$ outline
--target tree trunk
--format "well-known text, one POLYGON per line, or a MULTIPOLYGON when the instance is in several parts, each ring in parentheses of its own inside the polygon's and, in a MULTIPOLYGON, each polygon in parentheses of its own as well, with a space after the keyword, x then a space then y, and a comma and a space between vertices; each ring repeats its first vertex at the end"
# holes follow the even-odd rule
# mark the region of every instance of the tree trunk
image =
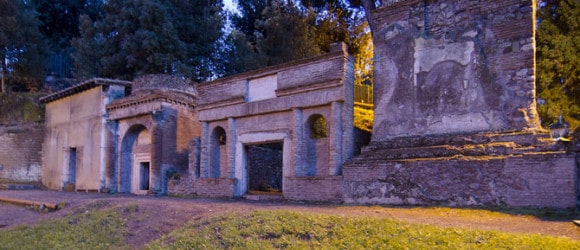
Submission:
POLYGON ((6 57, 4 53, 1 53, 0 56, 1 64, 0 62, 1 72, 1 78, 0 89, 0 93, 6 93, 6 86, 5 81, 7 69, 6 68, 6 57))

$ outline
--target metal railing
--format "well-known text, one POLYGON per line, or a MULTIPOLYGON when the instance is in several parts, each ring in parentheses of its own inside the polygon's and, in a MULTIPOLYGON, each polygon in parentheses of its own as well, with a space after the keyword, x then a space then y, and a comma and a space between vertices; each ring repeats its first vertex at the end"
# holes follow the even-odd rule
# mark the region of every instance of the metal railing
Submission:
POLYGON ((362 84, 355 84, 354 87, 354 102, 363 104, 372 105, 374 104, 373 99, 373 87, 372 85, 362 84))

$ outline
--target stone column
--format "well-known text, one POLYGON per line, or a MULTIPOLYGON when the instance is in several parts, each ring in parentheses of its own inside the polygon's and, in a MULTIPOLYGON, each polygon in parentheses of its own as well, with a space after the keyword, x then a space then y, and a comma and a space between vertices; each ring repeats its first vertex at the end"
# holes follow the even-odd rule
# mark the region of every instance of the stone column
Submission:
POLYGON ((334 101, 331 105, 331 112, 330 135, 330 154, 329 175, 336 175, 340 174, 340 169, 342 162, 342 113, 343 103, 334 101))
POLYGON ((288 171, 296 176, 300 176, 304 175, 303 162, 303 152, 304 152, 303 148, 304 144, 303 139, 303 111, 299 108, 295 108, 293 111, 293 121, 292 144, 291 148, 292 152, 291 166, 294 171, 288 171))
POLYGON ((201 145, 201 141, 199 137, 195 137, 190 141, 189 148, 189 156, 188 169, 188 173, 192 179, 196 179, 200 177, 200 159, 201 145))
POLYGON ((206 178, 210 176, 208 163, 209 163, 209 130, 209 123, 207 122, 202 122, 201 143, 200 152, 201 150, 200 157, 200 178, 206 178))
MULTIPOLYGON (((151 180, 150 190, 154 193, 163 193, 163 184, 164 174, 162 170, 163 156, 162 152, 164 147, 163 142, 163 127, 159 124, 153 124, 151 131, 151 164, 150 162, 151 180)), ((132 164, 136 164, 133 161, 132 164)), ((134 166, 129 166, 132 168, 134 166)))
POLYGON ((228 171, 227 176, 230 178, 235 178, 235 163, 236 147, 237 137, 236 126, 236 122, 235 118, 231 117, 228 118, 228 122, 227 145, 227 153, 228 171))
POLYGON ((106 161, 106 181, 105 186, 109 192, 118 192, 118 180, 119 158, 119 126, 118 121, 114 120, 106 122, 106 131, 107 135, 106 148, 107 152, 106 161))

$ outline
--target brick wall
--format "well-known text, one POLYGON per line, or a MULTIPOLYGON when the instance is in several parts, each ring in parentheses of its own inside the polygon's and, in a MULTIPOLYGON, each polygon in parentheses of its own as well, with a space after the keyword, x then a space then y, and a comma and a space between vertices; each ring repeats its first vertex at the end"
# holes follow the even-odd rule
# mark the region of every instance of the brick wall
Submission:
POLYGON ((232 198, 234 193, 234 187, 236 180, 231 178, 201 178, 194 181, 195 188, 197 195, 204 197, 215 197, 228 198, 232 198))
POLYGON ((313 176, 311 177, 288 177, 284 180, 286 181, 284 193, 284 198, 291 200, 338 202, 342 201, 342 192, 341 188, 342 176, 313 176))
POLYGON ((17 181, 36 182, 40 181, 41 176, 42 156, 42 146, 44 139, 44 124, 35 124, 33 125, 22 125, 6 127, 0 127, 0 179, 4 179, 10 181, 17 181))
POLYGON ((344 197, 346 203, 388 204, 466 206, 478 205, 495 206, 505 205, 516 207, 526 206, 571 208, 576 206, 576 166, 574 160, 574 155, 568 155, 563 152, 543 153, 501 157, 485 157, 411 160, 391 161, 368 161, 347 165, 344 172, 344 197))

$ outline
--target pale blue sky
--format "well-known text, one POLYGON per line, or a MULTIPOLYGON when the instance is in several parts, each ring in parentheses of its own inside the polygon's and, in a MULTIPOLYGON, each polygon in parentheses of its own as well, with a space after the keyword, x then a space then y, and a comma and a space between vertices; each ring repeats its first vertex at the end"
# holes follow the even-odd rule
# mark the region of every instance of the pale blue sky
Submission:
POLYGON ((232 2, 235 0, 224 0, 225 7, 228 9, 233 10, 231 11, 235 10, 235 4, 232 2))

